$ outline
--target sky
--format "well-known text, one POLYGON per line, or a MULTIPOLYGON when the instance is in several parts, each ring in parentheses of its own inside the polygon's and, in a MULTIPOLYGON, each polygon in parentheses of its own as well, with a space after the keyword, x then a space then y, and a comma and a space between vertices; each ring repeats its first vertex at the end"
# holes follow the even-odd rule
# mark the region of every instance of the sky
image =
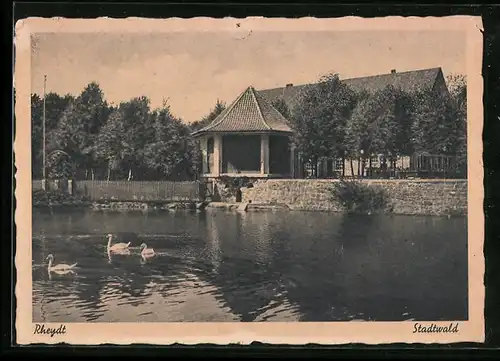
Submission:
POLYGON ((147 96, 151 101, 152 108, 160 107, 167 99, 173 113, 187 122, 199 120, 211 110, 219 99, 229 104, 251 84, 258 90, 284 86, 290 82, 296 85, 313 83, 322 75, 329 73, 338 73, 341 79, 388 73, 393 69, 404 71, 435 67, 442 67, 445 76, 451 73, 466 74, 466 34, 458 31, 356 31, 348 32, 322 31, 292 32, 264 31, 245 34, 230 32, 118 33, 40 33, 32 36, 31 79, 33 93, 43 94, 43 77, 47 74, 47 92, 78 95, 89 82, 98 82, 107 101, 115 104, 141 96, 147 96))

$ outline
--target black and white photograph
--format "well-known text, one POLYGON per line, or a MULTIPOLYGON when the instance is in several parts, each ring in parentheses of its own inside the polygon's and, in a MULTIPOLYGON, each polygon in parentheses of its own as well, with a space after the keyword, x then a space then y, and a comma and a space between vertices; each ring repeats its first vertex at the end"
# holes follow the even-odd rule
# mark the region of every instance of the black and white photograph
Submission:
MULTIPOLYGON (((471 319, 471 183, 481 191, 480 165, 472 168, 472 127, 481 127, 482 119, 471 118, 470 101, 480 102, 482 89, 471 98, 470 29, 405 26, 373 29, 369 24, 352 28, 268 26, 265 18, 253 26, 251 20, 227 18, 190 28, 190 20, 178 20, 182 26, 174 31, 157 31, 159 19, 147 30, 126 28, 126 20, 102 19, 72 28, 72 20, 44 19, 49 29, 29 33, 29 51, 23 53, 30 65, 22 100, 31 108, 15 121, 23 123, 29 187, 30 243, 24 257, 31 257, 31 321, 39 335, 50 331, 44 324, 70 329, 72 324, 179 323, 245 324, 250 323, 330 323, 401 323, 406 337, 453 337, 471 319), (110 30, 95 30, 108 20, 110 30), (67 26, 49 24, 67 20, 67 26)), ((482 204, 473 207, 475 216, 482 217, 482 204)), ((20 102, 18 84, 14 84, 15 101, 20 102)), ((482 273, 474 283, 482 291, 482 273)))

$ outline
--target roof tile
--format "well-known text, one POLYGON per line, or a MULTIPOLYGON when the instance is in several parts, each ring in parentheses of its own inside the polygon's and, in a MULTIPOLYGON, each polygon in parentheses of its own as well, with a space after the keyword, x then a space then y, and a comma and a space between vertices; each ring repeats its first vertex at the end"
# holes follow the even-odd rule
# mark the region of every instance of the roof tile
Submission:
POLYGON ((245 91, 240 94, 232 104, 228 107, 210 124, 192 134, 198 134, 208 132, 293 132, 288 122, 265 98, 257 93, 253 87, 248 87, 245 91))

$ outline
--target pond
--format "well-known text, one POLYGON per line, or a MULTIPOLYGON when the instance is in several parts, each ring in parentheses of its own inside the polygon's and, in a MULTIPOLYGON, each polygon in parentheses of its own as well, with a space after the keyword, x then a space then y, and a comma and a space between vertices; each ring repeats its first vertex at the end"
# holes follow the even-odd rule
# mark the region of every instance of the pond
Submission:
POLYGON ((209 210, 202 212, 114 213, 83 211, 69 213, 33 211, 33 322, 85 322, 276 321, 348 321, 352 320, 395 321, 466 320, 468 316, 467 218, 427 217, 384 215, 359 216, 317 212, 236 212, 209 210), (107 253, 107 233, 116 234, 122 241, 132 241, 129 255, 107 253), (54 255, 54 263, 78 263, 74 273, 63 275, 48 272, 46 258, 50 254, 54 255), (144 260, 140 255, 140 245, 143 241, 157 252, 154 258, 144 260))

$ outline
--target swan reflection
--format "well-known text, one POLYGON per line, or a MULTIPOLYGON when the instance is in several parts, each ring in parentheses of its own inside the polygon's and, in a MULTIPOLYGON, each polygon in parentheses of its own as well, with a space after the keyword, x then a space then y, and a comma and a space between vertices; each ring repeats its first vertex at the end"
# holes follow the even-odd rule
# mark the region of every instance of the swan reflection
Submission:
POLYGON ((126 248, 126 249, 113 250, 113 251, 109 249, 107 251, 108 259, 108 263, 110 263, 111 264, 113 260, 113 256, 130 256, 131 254, 131 253, 130 249, 126 248))

